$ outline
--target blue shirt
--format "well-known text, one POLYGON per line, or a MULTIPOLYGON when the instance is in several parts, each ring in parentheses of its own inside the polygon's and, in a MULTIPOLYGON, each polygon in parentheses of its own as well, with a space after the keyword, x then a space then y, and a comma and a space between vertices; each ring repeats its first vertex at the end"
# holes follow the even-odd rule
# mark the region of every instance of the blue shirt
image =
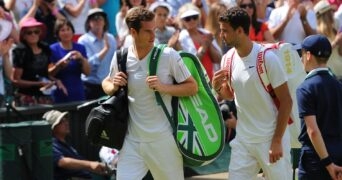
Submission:
POLYGON ((117 46, 116 40, 114 38, 112 34, 106 33, 105 34, 108 38, 109 43, 110 47, 106 54, 102 60, 100 60, 99 56, 99 52, 103 49, 104 45, 104 40, 102 39, 97 39, 97 38, 93 33, 89 31, 89 32, 81 36, 78 41, 81 44, 85 46, 89 64, 90 64, 91 68, 91 72, 88 76, 82 75, 82 80, 89 83, 93 84, 97 84, 99 85, 101 84, 103 79, 109 74, 109 68, 117 46))
MULTIPOLYGON (((68 95, 64 94, 62 90, 58 88, 52 92, 54 103, 60 103, 76 101, 81 101, 85 100, 85 93, 83 83, 81 79, 82 69, 82 64, 76 60, 72 60, 66 67, 58 71, 55 77, 60 80, 61 80, 68 92, 68 95)), ((55 64, 63 58, 67 54, 71 51, 75 50, 80 52, 83 57, 87 58, 85 47, 83 45, 76 43, 72 43, 73 48, 69 50, 63 49, 60 45, 58 41, 57 43, 50 45, 51 53, 51 62, 55 64)))
POLYGON ((72 177, 91 178, 91 174, 87 171, 83 170, 73 170, 61 168, 58 165, 59 160, 63 158, 64 157, 68 157, 76 159, 83 160, 83 159, 73 147, 55 138, 53 138, 53 160, 54 176, 54 180, 64 180, 68 179, 72 177))
POLYGON ((333 151, 336 151, 331 149, 340 149, 340 153, 342 150, 342 84, 338 82, 335 77, 331 75, 327 68, 312 72, 311 71, 305 80, 297 89, 297 95, 299 116, 301 119, 301 132, 298 139, 304 146, 309 147, 313 147, 307 132, 307 128, 304 119, 305 116, 309 116, 313 115, 316 116, 316 121, 325 143, 328 150, 329 154, 333 151))

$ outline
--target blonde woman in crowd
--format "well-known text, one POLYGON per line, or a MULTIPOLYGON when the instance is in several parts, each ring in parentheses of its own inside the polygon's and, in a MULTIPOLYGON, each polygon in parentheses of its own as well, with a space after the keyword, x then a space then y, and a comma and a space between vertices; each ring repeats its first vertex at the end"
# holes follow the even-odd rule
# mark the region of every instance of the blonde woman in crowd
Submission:
POLYGON ((324 0, 319 1, 314 7, 314 10, 316 14, 317 20, 317 31, 318 33, 326 36, 330 42, 332 46, 333 49, 327 65, 333 72, 337 77, 340 80, 342 80, 342 33, 337 31, 339 30, 336 28, 334 19, 333 14, 334 13, 332 8, 328 2, 324 0))
POLYGON ((200 27, 200 10, 195 6, 191 3, 184 4, 179 10, 178 19, 182 28, 183 28, 180 33, 179 37, 179 41, 183 50, 191 53, 197 55, 206 70, 210 80, 212 79, 214 70, 213 63, 219 63, 221 58, 220 48, 213 43, 214 37, 210 32, 200 27))
POLYGON ((211 3, 206 21, 205 28, 207 30, 214 36, 214 42, 219 48, 221 54, 224 54, 228 49, 227 45, 225 44, 224 43, 220 35, 220 32, 218 20, 219 14, 223 12, 227 9, 229 9, 222 3, 217 2, 212 4, 211 3))

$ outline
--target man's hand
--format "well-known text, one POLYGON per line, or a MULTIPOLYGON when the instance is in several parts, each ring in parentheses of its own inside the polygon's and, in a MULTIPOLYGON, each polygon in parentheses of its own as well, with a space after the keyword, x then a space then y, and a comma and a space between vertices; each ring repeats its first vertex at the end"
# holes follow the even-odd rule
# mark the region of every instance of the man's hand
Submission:
POLYGON ((326 168, 328 171, 330 175, 333 180, 342 180, 342 167, 338 166, 333 163, 329 164, 331 165, 326 166, 326 168))
POLYGON ((10 39, 6 39, 2 41, 0 41, 0 56, 2 56, 6 54, 8 54, 9 51, 12 46, 13 42, 14 44, 14 39, 12 38, 8 38, 10 39))
POLYGON ((276 163, 279 159, 283 157, 282 143, 281 140, 272 140, 269 152, 269 162, 272 163, 276 163))
POLYGON ((119 88, 121 86, 126 86, 128 82, 127 81, 127 76, 126 74, 122 72, 117 72, 119 73, 116 73, 113 80, 114 88, 115 88, 114 91, 116 92, 119 88))
POLYGON ((291 4, 287 13, 286 18, 287 21, 291 19, 297 10, 297 9, 295 4, 292 4, 292 6, 291 4))
POLYGON ((148 76, 146 79, 146 83, 148 87, 154 91, 162 91, 162 83, 159 81, 158 76, 148 76))
POLYGON ((108 170, 104 163, 102 163, 95 161, 91 161, 90 164, 90 171, 94 172, 95 173, 100 174, 102 175, 107 174, 107 170, 108 170))
POLYGON ((216 91, 220 89, 221 88, 223 83, 224 83, 228 80, 229 76, 228 78, 228 73, 227 69, 222 69, 220 70, 215 72, 212 80, 212 86, 216 91))

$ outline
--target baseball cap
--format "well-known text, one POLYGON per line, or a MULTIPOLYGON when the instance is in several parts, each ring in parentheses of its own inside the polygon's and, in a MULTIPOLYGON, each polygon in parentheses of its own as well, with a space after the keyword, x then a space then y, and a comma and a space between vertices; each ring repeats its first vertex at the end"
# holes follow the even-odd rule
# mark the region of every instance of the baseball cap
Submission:
POLYGON ((100 8, 92 8, 94 9, 90 9, 88 12, 87 18, 88 18, 93 15, 97 14, 101 14, 104 18, 105 17, 107 16, 105 12, 100 8))
POLYGON ((55 126, 59 124, 64 117, 68 115, 68 112, 62 112, 55 110, 51 110, 47 112, 43 115, 43 119, 44 119, 51 125, 51 129, 54 129, 55 126))
POLYGON ((182 19, 188 17, 197 15, 201 15, 200 14, 198 11, 191 9, 189 10, 188 10, 181 14, 180 18, 182 19))
POLYGON ((319 34, 314 34, 316 35, 311 35, 305 38, 302 43, 302 49, 307 50, 305 51, 310 51, 310 53, 317 57, 328 58, 329 58, 332 52, 332 47, 328 39, 324 36, 319 34))
POLYGON ((329 3, 325 0, 320 0, 314 7, 314 11, 317 16, 318 16, 332 9, 329 3))
POLYGON ((12 23, 6 20, 2 19, 0 19, 0 41, 2 41, 6 39, 10 34, 12 30, 12 23))

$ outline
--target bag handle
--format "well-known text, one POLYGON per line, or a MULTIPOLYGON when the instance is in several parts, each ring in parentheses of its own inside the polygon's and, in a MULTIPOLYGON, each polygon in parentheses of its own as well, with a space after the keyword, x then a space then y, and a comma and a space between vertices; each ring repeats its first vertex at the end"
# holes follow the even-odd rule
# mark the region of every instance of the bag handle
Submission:
MULTIPOLYGON (((155 75, 156 75, 158 63, 160 56, 166 46, 166 44, 159 44, 159 45, 154 47, 150 56, 148 59, 149 73, 150 76, 155 75)), ((173 119, 166 106, 159 92, 158 91, 154 91, 155 95, 157 103, 157 104, 161 106, 166 116, 169 121, 174 132, 175 134, 176 128, 173 119)))

